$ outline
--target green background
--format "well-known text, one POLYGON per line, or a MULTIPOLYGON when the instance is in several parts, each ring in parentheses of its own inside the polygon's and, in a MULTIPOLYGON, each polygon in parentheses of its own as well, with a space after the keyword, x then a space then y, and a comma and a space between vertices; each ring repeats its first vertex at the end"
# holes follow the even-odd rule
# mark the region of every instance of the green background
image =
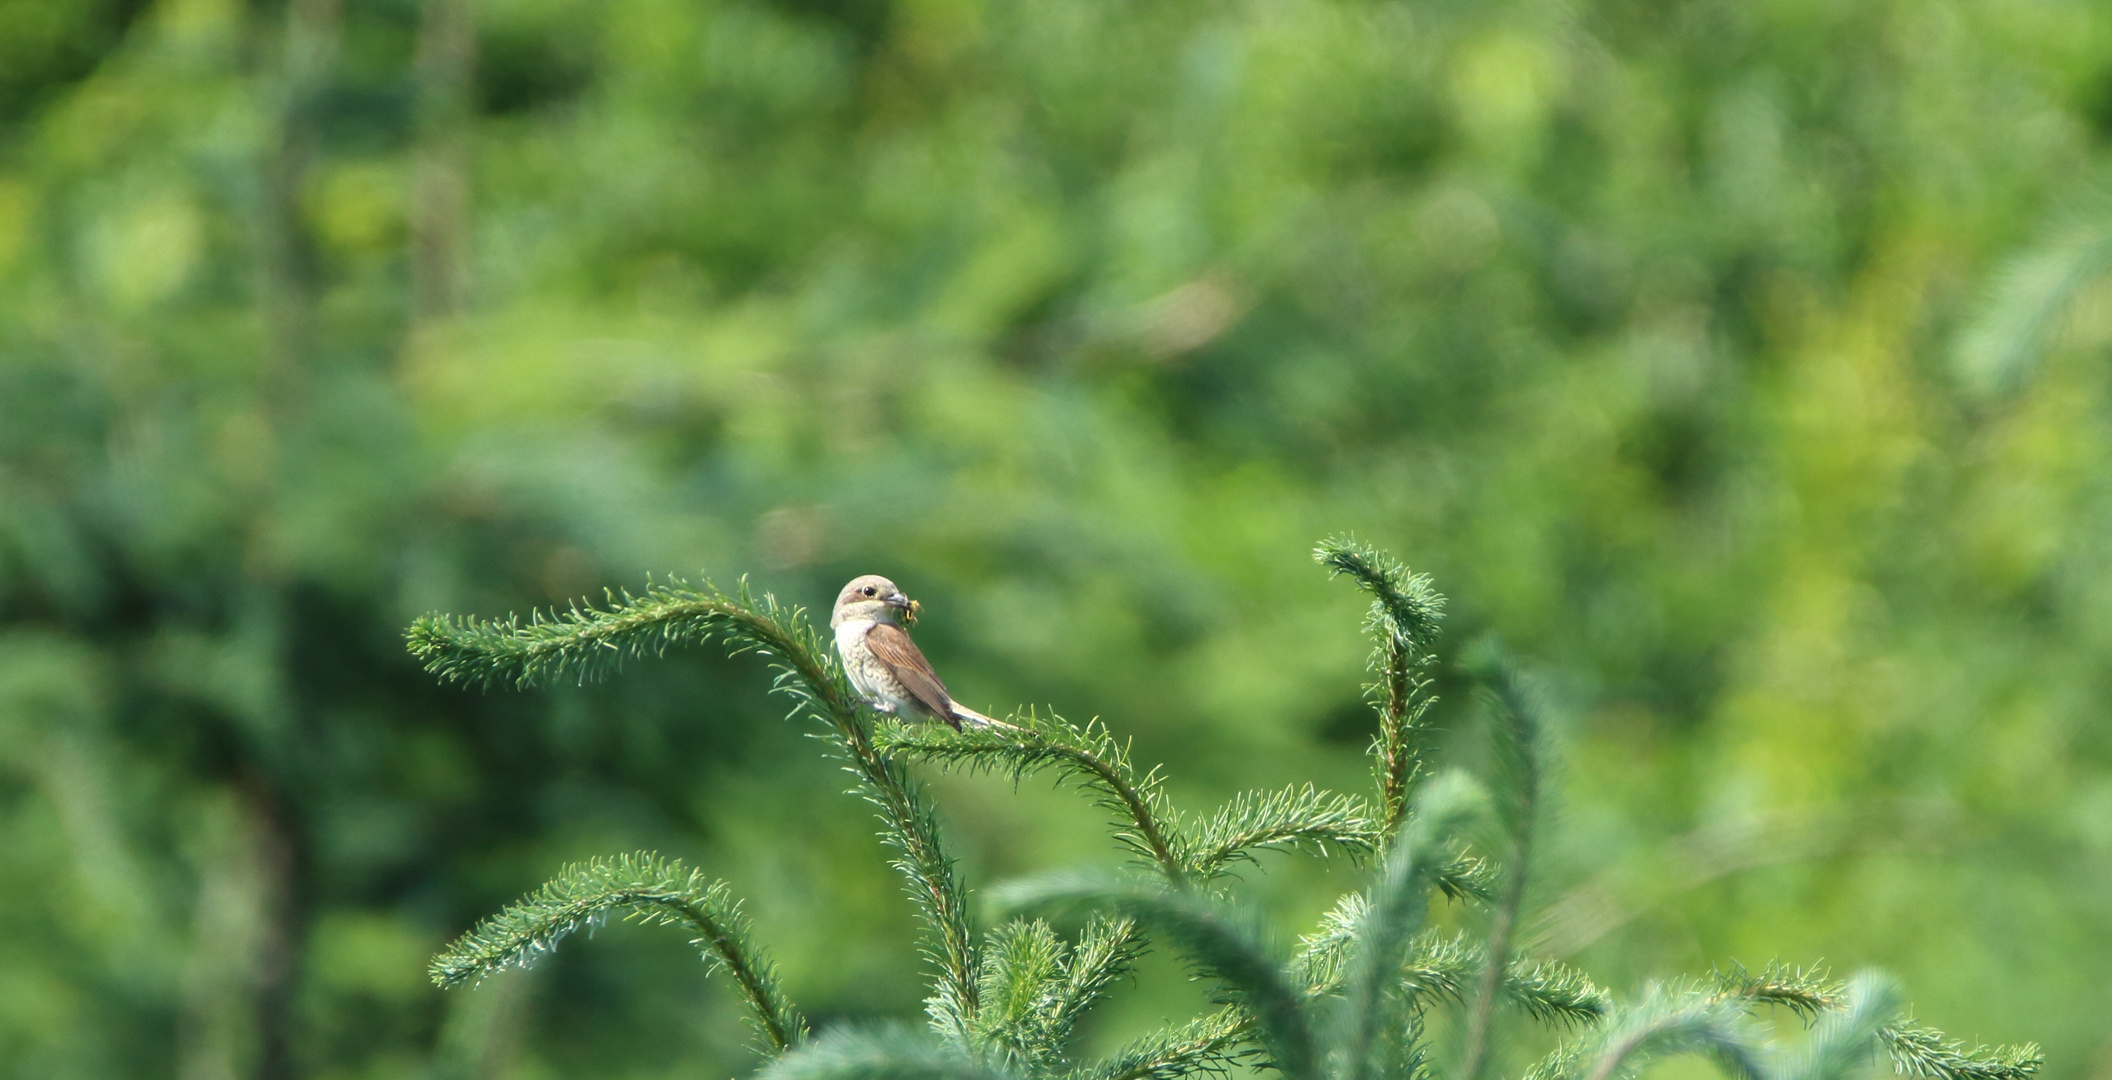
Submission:
MULTIPOLYGON (((783 715, 758 663, 683 653, 595 687, 481 694, 437 687, 402 651, 401 628, 427 610, 498 615, 681 573, 820 606, 854 573, 887 572, 925 605, 917 636, 962 700, 991 712, 1031 702, 1129 734, 1192 810, 1246 787, 1365 783, 1361 599, 1307 558, 1320 535, 1351 530, 1432 574, 1451 600, 1447 649, 1499 633, 1554 692, 1559 794, 1536 883, 1540 947, 1629 992, 1649 977, 1777 958, 1899 974, 1921 1019, 1969 1040, 2043 1042, 2049 1080, 2111 1077, 2112 700, 2112 297, 2104 167, 2112 137, 2112 8, 2079 0, 1516 0, 778 0, 0 0, 0 1075, 18 1077, 706 1076, 751 1068, 735 1003, 672 932, 611 927, 527 976, 444 996, 422 974, 434 949, 568 860, 651 846, 730 879, 805 1010, 824 1023, 919 1014, 912 919, 845 777, 783 715)), ((1076 793, 969 776, 932 779, 970 881, 1119 857, 1076 793)), ((1301 928, 1359 877, 1350 866, 1272 856, 1242 892, 1301 928)), ((1187 1013, 1202 997, 1163 956, 1089 1035, 1101 1042, 1187 1013)), ((1439 715, 1469 734, 1466 684, 1448 667, 1439 715)))

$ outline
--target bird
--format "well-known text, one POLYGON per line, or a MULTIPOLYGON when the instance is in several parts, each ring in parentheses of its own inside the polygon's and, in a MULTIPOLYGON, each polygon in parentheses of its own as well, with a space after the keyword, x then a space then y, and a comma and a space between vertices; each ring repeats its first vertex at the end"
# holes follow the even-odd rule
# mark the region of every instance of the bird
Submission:
POLYGON ((830 621, 837 650, 852 685, 874 710, 907 718, 929 717, 944 721, 958 731, 966 724, 977 727, 1010 726, 956 702, 899 621, 906 615, 913 620, 918 607, 889 578, 870 574, 856 577, 844 586, 834 604, 830 621))

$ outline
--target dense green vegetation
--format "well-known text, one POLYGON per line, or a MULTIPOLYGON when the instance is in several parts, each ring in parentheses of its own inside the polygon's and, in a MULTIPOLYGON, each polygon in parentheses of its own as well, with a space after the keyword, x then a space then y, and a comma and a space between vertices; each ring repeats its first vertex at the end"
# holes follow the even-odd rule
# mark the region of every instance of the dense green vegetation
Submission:
MULTIPOLYGON (((1354 604, 1299 557, 1315 535, 1352 528, 1447 582, 1453 641, 1499 631, 1548 689, 1561 778, 1525 906, 1536 951, 1614 986, 1785 956, 1896 974, 1922 1020, 1975 1043, 2043 1042, 2051 1080, 2104 1070, 2100 958, 2112 954, 2111 515, 2103 165, 2112 119, 2112 14, 2081 0, 1171 4, 645 0, 0 0, 0 936, 0 1063, 23 1077, 736 1074, 753 1068, 738 1008, 653 931, 613 929, 534 972, 444 996, 422 974, 433 951, 571 861, 649 847, 732 883, 814 1028, 916 1011, 914 920, 835 771, 741 662, 690 650, 604 683, 520 695, 438 687, 402 649, 401 627, 435 609, 493 616, 680 575, 732 577, 812 606, 857 572, 887 572, 926 605, 917 636, 966 703, 1104 718, 1187 806, 1307 780, 1350 791, 1365 771, 1354 604)), ((1112 861, 1094 808, 1032 781, 929 774, 968 881, 1112 861)), ((1204 1001, 1175 958, 1155 953, 1079 1037, 1107 1051, 1204 1001)), ((1301 928, 1366 879, 1345 863, 1261 857, 1238 894, 1301 928)), ((1439 761, 1480 762, 1466 676, 1432 667, 1439 761)))

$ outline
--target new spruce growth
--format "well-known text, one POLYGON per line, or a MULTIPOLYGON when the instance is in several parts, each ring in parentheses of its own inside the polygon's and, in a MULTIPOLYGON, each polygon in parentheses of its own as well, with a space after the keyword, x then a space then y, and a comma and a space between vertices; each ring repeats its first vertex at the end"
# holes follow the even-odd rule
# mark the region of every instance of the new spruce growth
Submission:
POLYGON ((522 622, 427 616, 409 630, 410 649, 444 681, 525 688, 560 678, 600 679, 631 659, 708 641, 767 658, 796 716, 817 723, 880 815, 883 839, 919 913, 932 974, 928 1032, 833 1030, 810 1039, 724 883, 648 853, 576 866, 473 930, 433 961, 434 981, 453 987, 535 959, 568 934, 612 915, 685 928, 713 969, 730 975, 756 1020, 767 1080, 1171 1080, 1253 1064, 1302 1080, 1480 1080, 1502 1064, 1513 1015, 1566 1036, 1523 1080, 1619 1080, 1668 1055, 1700 1055, 1737 1080, 1845 1080, 1881 1051, 1898 1073, 1937 1080, 2028 1080, 2040 1064, 2038 1048, 1968 1049, 1904 1018, 1892 983, 1869 974, 1842 985, 1814 972, 1779 966, 1655 984, 1622 1003, 1572 967, 1524 955, 1519 936, 1543 777, 1539 706, 1512 664, 1491 646, 1474 659, 1496 764, 1487 780, 1426 770, 1431 665, 1444 602, 1425 577, 1350 539, 1328 539, 1315 558, 1371 595, 1374 790, 1367 797, 1303 787, 1244 793, 1207 814, 1175 808, 1157 767, 1140 771, 1107 725, 1018 711, 1007 726, 961 731, 871 719, 802 610, 750 595, 666 584, 522 622), (976 927, 930 800, 906 770, 909 762, 1069 779, 1109 813, 1112 841, 1134 858, 1129 877, 1054 875, 994 887, 1003 922, 976 927), (1073 1032, 1152 941, 1174 950, 1217 988, 1216 1010, 1145 1036, 1097 1061, 1076 1061, 1073 1032), (1228 870, 1268 849, 1371 862, 1370 885, 1345 896, 1295 950, 1279 951, 1259 918, 1227 893, 1228 870), (1766 1048, 1750 1020, 1756 1010, 1777 1005, 1816 1025, 1793 1051, 1766 1048), (1484 906, 1488 930, 1478 936, 1426 927, 1433 901, 1484 906), (1433 1010, 1454 1009, 1455 1050, 1440 1051, 1425 1026, 1433 1010))

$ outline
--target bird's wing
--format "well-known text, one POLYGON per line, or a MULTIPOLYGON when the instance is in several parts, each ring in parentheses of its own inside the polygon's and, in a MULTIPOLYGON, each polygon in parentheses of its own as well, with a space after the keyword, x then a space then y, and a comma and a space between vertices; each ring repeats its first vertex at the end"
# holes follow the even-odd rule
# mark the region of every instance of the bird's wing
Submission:
POLYGON ((873 656, 885 663, 905 689, 934 715, 951 720, 953 706, 949 693, 906 631, 891 623, 879 621, 868 631, 865 640, 873 656))

